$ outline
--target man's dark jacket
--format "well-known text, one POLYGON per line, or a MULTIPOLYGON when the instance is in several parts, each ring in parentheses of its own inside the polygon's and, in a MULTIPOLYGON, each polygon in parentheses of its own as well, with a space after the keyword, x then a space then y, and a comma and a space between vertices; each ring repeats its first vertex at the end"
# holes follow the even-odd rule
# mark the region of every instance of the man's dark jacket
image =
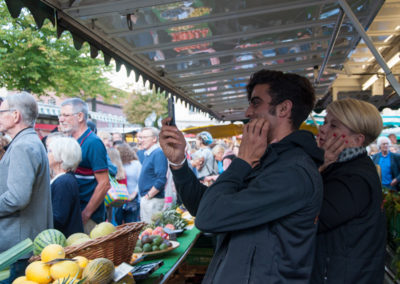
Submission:
POLYGON ((215 183, 208 188, 198 182, 186 163, 181 169, 173 170, 174 179, 177 190, 184 204, 191 214, 196 216, 196 225, 201 231, 217 233, 217 241, 215 253, 203 282, 210 283, 309 283, 314 259, 317 225, 316 221, 322 201, 322 180, 317 168, 323 162, 323 152, 317 147, 313 135, 306 131, 295 131, 277 143, 269 145, 258 166, 254 168, 240 158, 235 159, 226 171, 222 173, 215 183))
MULTIPOLYGON (((391 169, 392 179, 396 178, 399 181, 395 186, 398 192, 400 189, 400 155, 396 153, 390 153, 390 165, 391 169)), ((372 158, 373 162, 377 165, 379 165, 379 162, 381 157, 381 153, 378 153, 372 156, 372 158)))
POLYGON ((324 187, 324 197, 320 217, 317 239, 317 249, 312 280, 312 284, 322 283, 333 284, 365 284, 369 283, 374 284, 383 283, 386 240, 386 221, 384 211, 382 207, 382 193, 380 181, 374 165, 366 153, 358 157, 346 162, 332 164, 322 172, 324 187))

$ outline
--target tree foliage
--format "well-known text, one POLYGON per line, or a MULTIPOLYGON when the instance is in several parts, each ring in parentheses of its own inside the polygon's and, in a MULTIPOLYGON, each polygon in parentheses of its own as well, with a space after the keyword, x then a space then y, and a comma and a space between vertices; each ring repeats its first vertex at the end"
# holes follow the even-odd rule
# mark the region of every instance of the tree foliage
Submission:
POLYGON ((58 40, 56 36, 56 30, 49 21, 46 21, 42 28, 38 29, 31 15, 27 10, 23 10, 17 20, 11 17, 4 2, 0 0, 0 86, 8 89, 25 90, 41 95, 49 91, 55 91, 57 95, 76 96, 87 98, 101 95, 106 98, 119 95, 119 91, 110 87, 108 79, 103 76, 103 72, 111 70, 112 66, 106 67, 102 59, 91 59, 89 47, 86 42, 79 51, 75 49, 70 32, 64 32, 58 40))
POLYGON ((135 124, 139 124, 143 125, 146 118, 154 111, 158 118, 167 114, 167 100, 165 97, 164 93, 157 92, 153 89, 154 90, 144 91, 136 90, 131 94, 130 94, 124 107, 124 112, 129 122, 135 124))

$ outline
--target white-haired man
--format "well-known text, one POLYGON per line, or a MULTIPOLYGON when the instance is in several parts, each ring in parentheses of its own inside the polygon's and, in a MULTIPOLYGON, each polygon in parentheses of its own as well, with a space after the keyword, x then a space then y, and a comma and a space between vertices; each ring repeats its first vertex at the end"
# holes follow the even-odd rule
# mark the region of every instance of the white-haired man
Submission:
MULTIPOLYGON (((33 127, 38 114, 38 109, 36 101, 29 93, 23 92, 8 96, 0 106, 0 131, 10 136, 12 140, 0 162, 0 253, 28 238, 34 239, 38 233, 53 226, 52 204, 51 203, 49 166, 45 149, 33 127)), ((9 279, 0 283, 10 283, 19 276, 23 275, 29 255, 28 254, 11 266, 11 274, 9 279)))
POLYGON ((145 127, 138 134, 138 139, 139 145, 144 151, 141 171, 138 184, 139 189, 139 193, 141 197, 140 208, 140 212, 141 220, 150 223, 152 222, 151 218, 153 214, 162 210, 164 206, 165 191, 165 187, 167 180, 167 176, 168 162, 162 150, 158 144, 158 130, 151 127, 145 127))
POLYGON ((380 151, 380 152, 372 156, 372 159, 376 165, 379 165, 381 170, 381 175, 382 185, 385 189, 398 191, 400 188, 400 155, 396 153, 392 153, 389 149, 391 145, 391 140, 387 137, 382 136, 377 139, 377 145, 380 151))
POLYGON ((82 212, 82 219, 84 226, 84 231, 89 234, 95 225, 104 221, 106 212, 105 210, 104 199, 110 186, 108 172, 107 154, 106 149, 103 143, 87 125, 88 113, 88 108, 86 103, 82 100, 78 98, 72 98, 64 101, 61 105, 61 109, 59 117, 60 131, 75 138, 81 146, 82 152, 82 160, 75 173, 79 186, 81 208, 82 212))

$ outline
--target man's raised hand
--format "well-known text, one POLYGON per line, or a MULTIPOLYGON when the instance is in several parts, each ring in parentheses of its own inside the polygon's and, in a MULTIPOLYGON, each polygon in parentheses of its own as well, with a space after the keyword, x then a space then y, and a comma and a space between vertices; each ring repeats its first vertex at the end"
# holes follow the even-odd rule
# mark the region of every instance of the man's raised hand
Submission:
MULTIPOLYGON (((185 159, 185 155, 186 141, 182 133, 178 130, 176 126, 172 126, 168 125, 171 119, 169 117, 162 120, 162 127, 159 135, 159 139, 160 145, 165 155, 169 161, 175 164, 179 164, 185 159)), ((175 167, 172 168, 178 168, 181 166, 175 167)))
POLYGON ((239 148, 239 152, 238 157, 244 160, 248 163, 254 168, 255 166, 259 164, 260 159, 266 151, 268 144, 268 140, 269 124, 268 120, 261 118, 257 118, 252 120, 244 126, 242 139, 241 144, 239 148))

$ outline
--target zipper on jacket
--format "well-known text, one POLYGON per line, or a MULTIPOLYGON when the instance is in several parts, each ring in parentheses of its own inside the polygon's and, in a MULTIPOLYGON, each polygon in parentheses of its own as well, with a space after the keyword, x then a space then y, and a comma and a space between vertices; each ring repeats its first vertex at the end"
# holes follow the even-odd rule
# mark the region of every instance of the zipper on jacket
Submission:
POLYGON ((330 260, 330 257, 326 257, 325 262, 324 270, 323 275, 323 281, 324 283, 328 283, 328 268, 330 260))

